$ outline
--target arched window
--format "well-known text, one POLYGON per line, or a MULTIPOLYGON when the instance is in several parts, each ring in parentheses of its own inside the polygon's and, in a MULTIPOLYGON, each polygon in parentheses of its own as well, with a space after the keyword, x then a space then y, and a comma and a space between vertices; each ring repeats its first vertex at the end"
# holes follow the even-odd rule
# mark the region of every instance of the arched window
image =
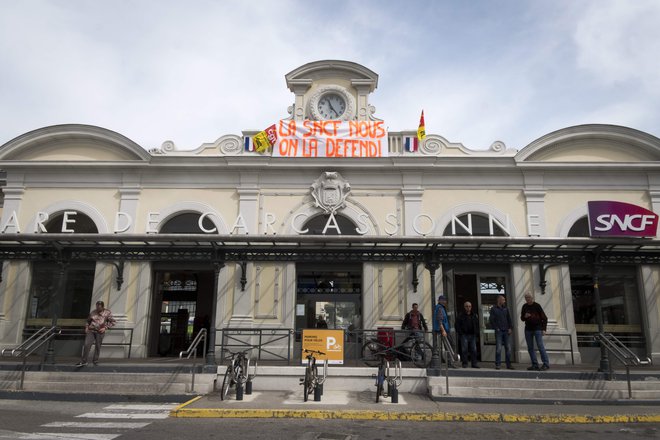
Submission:
POLYGON ((575 222, 571 227, 568 233, 568 237, 589 237, 590 233, 588 219, 587 217, 582 217, 575 222))
POLYGON ((352 220, 345 216, 337 214, 334 215, 335 222, 331 221, 329 214, 323 214, 310 218, 301 229, 304 230, 309 229, 304 235, 359 235, 357 231, 358 227, 354 224, 352 220), (324 229, 327 231, 324 233, 324 229))
MULTIPOLYGON (((196 213, 182 213, 171 218, 160 228, 160 233, 183 234, 201 234, 206 233, 199 226, 199 219, 202 214, 196 213)), ((212 230, 216 227, 207 215, 202 222, 203 228, 207 230, 212 230)))
POLYGON ((508 234, 499 226, 497 221, 488 217, 489 216, 479 213, 469 213, 458 216, 455 220, 453 216, 451 221, 445 229, 443 233, 444 236, 491 236, 491 227, 492 229, 492 236, 508 236, 508 234))
MULTIPOLYGON (((37 261, 32 264, 32 277, 27 326, 50 326, 54 321, 61 326, 82 326, 90 311, 94 282, 96 261, 70 262, 62 267, 58 261, 37 261)), ((51 216, 44 226, 48 233, 62 233, 62 229, 72 230, 76 233, 97 233, 98 229, 92 219, 83 213, 69 214, 67 224, 63 225, 65 217, 63 212, 51 216)))

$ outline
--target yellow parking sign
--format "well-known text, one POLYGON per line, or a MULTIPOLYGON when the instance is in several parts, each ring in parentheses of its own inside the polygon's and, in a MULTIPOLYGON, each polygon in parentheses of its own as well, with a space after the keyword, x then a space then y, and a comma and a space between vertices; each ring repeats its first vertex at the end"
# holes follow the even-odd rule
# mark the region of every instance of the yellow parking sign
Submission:
POLYGON ((310 329, 303 329, 302 338, 302 363, 305 364, 307 360, 305 350, 311 350, 323 352, 325 356, 316 355, 317 360, 323 360, 327 359, 329 364, 338 364, 340 365, 344 363, 344 330, 310 329))

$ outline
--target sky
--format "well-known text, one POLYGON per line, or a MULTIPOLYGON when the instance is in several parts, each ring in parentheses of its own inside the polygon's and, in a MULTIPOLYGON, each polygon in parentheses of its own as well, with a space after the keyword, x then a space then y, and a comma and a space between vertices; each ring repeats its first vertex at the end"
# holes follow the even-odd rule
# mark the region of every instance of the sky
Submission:
POLYGON ((519 150, 541 136, 562 128, 587 123, 613 124, 631 127, 660 137, 660 0, 482 0, 460 1, 384 0, 336 1, 260 0, 130 0, 0 0, 0 145, 24 133, 50 125, 75 123, 99 126, 121 133, 148 150, 171 140, 180 150, 191 150, 229 134, 240 135, 243 130, 260 130, 286 117, 295 96, 287 89, 284 75, 307 63, 327 59, 348 60, 362 65, 379 74, 378 87, 370 97, 377 118, 384 120, 390 131, 416 130, 422 108, 425 114, 426 131, 475 150, 487 149, 495 141, 504 142, 508 148, 519 150))

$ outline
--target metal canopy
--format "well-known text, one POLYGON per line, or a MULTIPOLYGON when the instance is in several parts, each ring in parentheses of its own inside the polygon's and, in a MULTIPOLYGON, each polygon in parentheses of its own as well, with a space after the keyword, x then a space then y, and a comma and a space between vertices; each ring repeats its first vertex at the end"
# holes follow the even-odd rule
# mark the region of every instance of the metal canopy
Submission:
POLYGON ((0 260, 61 261, 177 261, 214 263, 221 262, 268 261, 281 262, 370 262, 499 263, 596 264, 660 264, 660 241, 647 239, 547 238, 471 236, 467 237, 315 236, 306 235, 284 236, 263 236, 196 234, 1 234, 0 239, 0 260))

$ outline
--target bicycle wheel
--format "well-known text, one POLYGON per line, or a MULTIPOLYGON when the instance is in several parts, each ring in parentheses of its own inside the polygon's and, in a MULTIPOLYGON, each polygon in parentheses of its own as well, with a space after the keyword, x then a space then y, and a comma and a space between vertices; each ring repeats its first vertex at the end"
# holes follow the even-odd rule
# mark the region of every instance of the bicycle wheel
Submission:
POLYGON ((365 343, 362 349, 362 359, 366 365, 373 367, 378 366, 380 362, 380 360, 376 354, 384 349, 384 347, 374 341, 370 341, 365 343))
POLYGON ((411 348, 411 357, 413 361, 414 365, 420 368, 426 368, 430 365, 432 354, 432 347, 429 343, 425 342, 415 342, 411 348))
POLYGON ((233 365, 230 364, 227 368, 224 377, 221 389, 221 395, 220 393, 221 400, 225 400, 227 398, 229 389, 231 387, 232 383, 232 373, 233 365))
POLYGON ((380 396, 383 394, 385 378, 385 369, 383 365, 380 365, 379 367, 377 376, 376 381, 376 388, 377 386, 376 395, 376 403, 379 403, 380 396))
POLYGON ((310 367, 307 367, 305 371, 305 376, 303 386, 303 392, 304 402, 307 402, 310 391, 310 389, 313 389, 313 381, 312 372, 310 367))

